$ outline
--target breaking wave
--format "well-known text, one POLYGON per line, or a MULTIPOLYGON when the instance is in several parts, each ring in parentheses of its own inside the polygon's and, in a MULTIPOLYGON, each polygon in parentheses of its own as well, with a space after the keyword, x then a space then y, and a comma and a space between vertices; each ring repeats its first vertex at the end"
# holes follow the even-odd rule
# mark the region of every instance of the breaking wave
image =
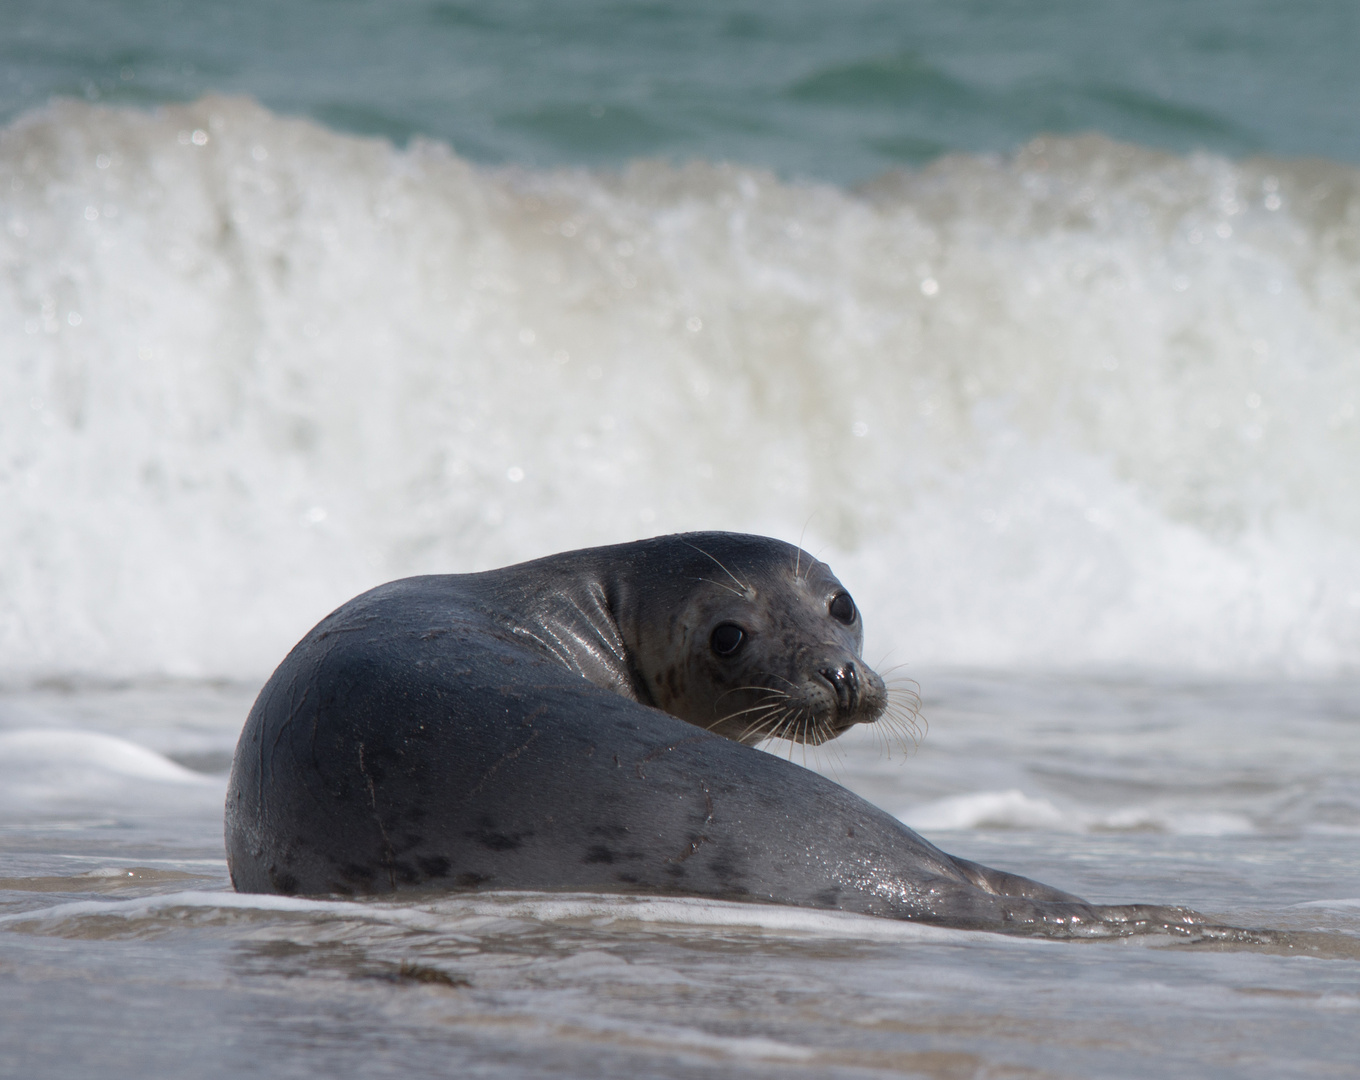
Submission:
POLYGON ((1012 157, 956 156, 852 190, 788 182, 737 165, 636 163, 621 172, 490 170, 429 141, 403 150, 274 114, 247 100, 214 98, 149 114, 66 101, 23 117, 0 134, 0 675, 11 682, 60 673, 260 677, 320 615, 359 590, 400 574, 480 569, 560 549, 693 528, 769 531, 820 552, 854 591, 869 619, 870 660, 988 665, 1099 665, 1324 671, 1355 666, 1360 632, 1360 171, 1340 164, 1175 156, 1092 137, 1036 140, 1012 157))

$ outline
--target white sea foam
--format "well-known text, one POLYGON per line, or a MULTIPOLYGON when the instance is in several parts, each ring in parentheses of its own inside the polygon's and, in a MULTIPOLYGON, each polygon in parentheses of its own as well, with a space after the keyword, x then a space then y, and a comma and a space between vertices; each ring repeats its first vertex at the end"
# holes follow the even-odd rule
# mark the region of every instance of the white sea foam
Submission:
POLYGON ((177 807, 189 811, 205 808, 218 813, 225 794, 225 780, 196 773, 147 748, 118 737, 88 731, 23 729, 0 732, 0 822, 9 817, 27 820, 36 815, 95 809, 106 812, 127 809, 138 811, 177 807))
POLYGON ((1053 830, 1067 832, 1112 831, 1151 831, 1182 835, 1217 836, 1253 833, 1257 827, 1243 814, 1200 808, 1191 809, 1133 806, 1111 811, 1099 811, 1083 806, 1058 807, 1050 799, 1028 795, 1016 788, 1003 791, 978 792, 948 797, 913 807, 898 816, 911 828, 927 833, 938 830, 989 829, 1053 830))
POLYGON ((1015 788, 1001 792, 985 792, 950 797, 917 807, 902 816, 902 820, 911 827, 922 831, 995 827, 1038 828, 1071 828, 1074 824, 1070 815, 1065 814, 1046 799, 1030 797, 1015 788))
POLYGON ((183 767, 163 756, 129 741, 112 736, 82 731, 50 731, 43 728, 0 732, 0 761, 6 771, 29 776, 51 769, 90 770, 130 779, 194 785, 218 782, 183 767))
POLYGON ((461 936, 510 931, 513 923, 586 923, 598 927, 632 922, 698 928, 721 927, 763 934, 902 941, 907 940, 946 941, 965 944, 976 939, 971 932, 836 911, 678 897, 664 898, 600 894, 497 892, 453 896, 430 902, 358 902, 195 890, 128 899, 73 901, 0 917, 0 926, 57 933, 87 918, 145 920, 186 909, 300 914, 317 923, 335 920, 398 926, 411 931, 461 936))
POLYGON ((1126 663, 1225 670, 1352 667, 1360 651, 1360 172, 1340 165, 1175 157, 1092 139, 1038 141, 1012 160, 959 156, 858 192, 789 184, 733 166, 639 164, 618 175, 483 170, 428 142, 404 151, 277 116, 247 101, 211 99, 151 115, 68 102, 25 117, 0 134, 0 573, 0 676, 12 680, 63 672, 262 676, 322 613, 362 588, 403 573, 478 569, 563 548, 692 527, 767 530, 821 551, 854 589, 870 619, 870 651, 900 660, 1002 664, 1126 663))

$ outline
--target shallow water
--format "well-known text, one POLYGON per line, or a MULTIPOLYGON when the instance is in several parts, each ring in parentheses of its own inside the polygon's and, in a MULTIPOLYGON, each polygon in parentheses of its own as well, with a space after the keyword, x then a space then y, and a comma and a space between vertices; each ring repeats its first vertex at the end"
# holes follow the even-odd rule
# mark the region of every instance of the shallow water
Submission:
POLYGON ((253 689, 244 685, 173 684, 10 691, 0 701, 0 994, 7 1075, 138 1077, 157 1074, 380 1075, 454 1071, 479 1076, 915 1075, 934 1076, 1334 1076, 1354 1067, 1360 988, 1360 687, 1348 682, 1250 682, 936 671, 922 674, 928 734, 918 749, 886 748, 867 731, 820 750, 813 764, 912 823, 950 852, 1032 876, 1102 902, 1183 902, 1231 924, 1288 931, 1280 945, 1187 944, 1160 938, 1062 943, 955 931, 835 913, 682 899, 537 894, 437 895, 356 903, 236 895, 228 888, 220 833, 225 764, 253 689))

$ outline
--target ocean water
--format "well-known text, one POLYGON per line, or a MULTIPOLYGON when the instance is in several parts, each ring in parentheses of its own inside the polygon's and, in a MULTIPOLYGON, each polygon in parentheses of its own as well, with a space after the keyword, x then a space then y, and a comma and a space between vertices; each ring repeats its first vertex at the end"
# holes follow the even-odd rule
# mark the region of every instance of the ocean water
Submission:
POLYGON ((196 4, 13 2, 0 27, 0 1054, 1 1076, 311 1075, 660 1076, 1354 1076, 1360 1044, 1360 172, 1355 113, 1360 22, 1349 5, 583 4, 196 4), (920 683, 927 733, 915 748, 859 731, 815 752, 777 743, 768 749, 829 773, 953 852, 1109 902, 1185 903, 1234 924, 1284 930, 1280 945, 1237 948, 1171 941, 1034 942, 783 908, 603 896, 469 895, 358 903, 235 896, 224 873, 220 812, 231 751, 255 690, 298 636, 351 594, 401 574, 478 570, 576 546, 704 527, 765 532, 801 543, 830 562, 865 611, 869 662, 920 683))

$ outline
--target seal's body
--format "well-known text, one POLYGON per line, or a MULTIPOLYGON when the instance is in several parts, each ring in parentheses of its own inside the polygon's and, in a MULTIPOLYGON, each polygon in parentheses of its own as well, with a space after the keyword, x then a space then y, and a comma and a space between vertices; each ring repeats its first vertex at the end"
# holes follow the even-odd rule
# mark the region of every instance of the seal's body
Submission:
POLYGON ((1187 926, 1203 920, 1178 908, 1094 907, 1056 889, 948 856, 887 814, 816 773, 741 744, 773 734, 816 742, 878 717, 887 701, 882 682, 859 658, 863 632, 852 600, 826 567, 790 545, 760 537, 705 532, 575 552, 480 574, 410 578, 366 592, 327 617, 294 648, 260 693, 238 744, 228 794, 225 835, 232 880, 238 891, 354 895, 410 888, 559 889, 680 894, 830 908, 973 928, 1054 933, 1187 926))

